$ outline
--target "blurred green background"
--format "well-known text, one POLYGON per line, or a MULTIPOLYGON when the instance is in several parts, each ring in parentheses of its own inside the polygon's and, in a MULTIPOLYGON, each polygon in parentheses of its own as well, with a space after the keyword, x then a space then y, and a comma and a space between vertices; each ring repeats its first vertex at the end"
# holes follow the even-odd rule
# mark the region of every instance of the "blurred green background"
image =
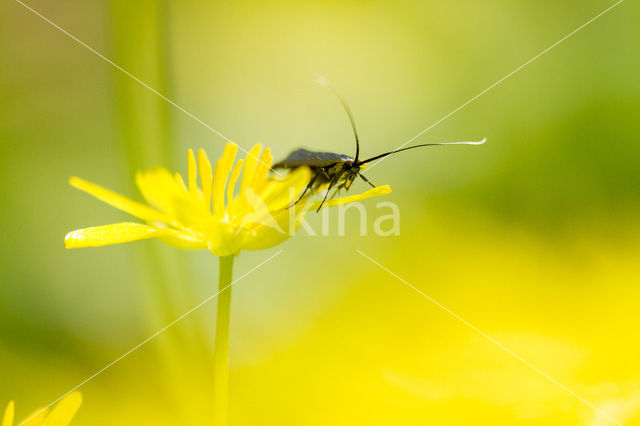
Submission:
MULTIPOLYGON (((405 424, 606 425, 610 421, 360 255, 359 249, 623 424, 640 424, 640 243, 640 119, 639 5, 628 0, 433 129, 416 142, 489 139, 485 146, 422 150, 389 158, 366 175, 376 184, 390 184, 394 192, 385 199, 367 201, 370 217, 378 216, 377 201, 394 201, 401 210, 400 236, 360 236, 355 212, 345 237, 300 235, 267 252, 243 252, 236 261, 236 277, 282 248, 284 253, 234 286, 231 334, 231 416, 233 425, 405 424)), ((139 199, 132 180, 136 169, 162 165, 185 172, 187 148, 205 148, 213 159, 221 153, 225 141, 12 0, 0 4, 0 115, 1 165, 0 406, 15 398, 19 419, 63 394, 216 290, 217 260, 207 252, 178 252, 155 241, 65 252, 62 237, 71 229, 125 220, 127 216, 67 186, 73 174, 139 199)), ((279 158, 298 146, 352 154, 354 145, 346 117, 331 92, 313 83, 314 74, 326 75, 352 104, 366 156, 395 148, 612 4, 600 1, 330 1, 222 2, 33 0, 27 4, 246 149, 262 142, 279 158)), ((100 425, 201 425, 210 417, 210 364, 216 303, 209 303, 83 386, 84 403, 73 424, 100 425)), ((318 230, 322 218, 313 215, 309 221, 318 230)))

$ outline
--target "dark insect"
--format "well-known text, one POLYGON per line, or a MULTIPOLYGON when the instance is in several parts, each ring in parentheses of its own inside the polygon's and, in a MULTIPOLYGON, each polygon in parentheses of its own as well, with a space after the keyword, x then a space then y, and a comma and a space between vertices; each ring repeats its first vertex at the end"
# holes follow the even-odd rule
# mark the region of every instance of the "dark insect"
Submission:
POLYGON ((358 136, 353 116, 347 103, 326 79, 319 78, 319 83, 330 88, 336 95, 348 115, 355 138, 356 146, 355 159, 347 155, 325 152, 317 152, 304 149, 298 149, 290 153, 288 157, 277 163, 272 167, 276 168, 295 169, 302 166, 308 166, 312 172, 312 177, 309 183, 300 196, 290 207, 298 203, 308 191, 314 191, 328 184, 327 191, 322 202, 317 210, 318 212, 326 201, 331 190, 335 188, 332 199, 340 189, 348 190, 358 176, 371 186, 375 187, 360 171, 364 165, 392 154, 416 148, 431 146, 465 144, 478 145, 484 143, 487 139, 477 142, 427 143, 394 150, 363 160, 359 159, 360 148, 358 136))

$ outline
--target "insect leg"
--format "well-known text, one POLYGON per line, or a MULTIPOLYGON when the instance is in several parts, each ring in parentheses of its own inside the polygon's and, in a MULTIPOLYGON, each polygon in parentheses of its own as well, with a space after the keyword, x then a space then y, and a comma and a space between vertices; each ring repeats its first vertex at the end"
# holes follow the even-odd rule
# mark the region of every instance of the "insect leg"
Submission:
POLYGON ((312 189, 312 188, 319 175, 320 174, 316 174, 310 181, 308 185, 307 185, 302 193, 297 200, 288 206, 287 209, 288 209, 294 206, 299 202, 300 202, 308 190, 312 189))
POLYGON ((364 175, 359 173, 358 176, 360 177, 367 183, 374 188, 376 188, 376 186, 369 181, 364 175))
POLYGON ((327 171, 327 170, 323 168, 322 170, 321 168, 319 174, 323 174, 322 175, 327 181, 331 181, 332 180, 331 176, 327 171))
POLYGON ((340 176, 338 174, 337 176, 333 178, 329 185, 327 189, 327 192, 323 200, 316 211, 318 213, 322 206, 326 201, 330 191, 337 182, 340 176))

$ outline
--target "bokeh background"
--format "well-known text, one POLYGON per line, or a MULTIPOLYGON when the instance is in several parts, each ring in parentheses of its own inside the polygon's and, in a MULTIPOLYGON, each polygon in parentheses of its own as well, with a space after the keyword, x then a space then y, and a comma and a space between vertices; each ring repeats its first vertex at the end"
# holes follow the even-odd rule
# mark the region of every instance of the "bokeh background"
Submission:
MULTIPOLYGON (((489 138, 484 146, 423 150, 390 158, 367 173, 375 184, 390 184, 394 192, 385 198, 401 207, 400 236, 381 237, 371 233, 373 219, 388 212, 369 199, 369 236, 359 236, 358 214, 350 212, 346 235, 298 236, 267 252, 243 252, 236 261, 236 277, 281 249, 284 253, 234 286, 231 333, 231 416, 233 425, 401 424, 406 425, 606 425, 612 422, 357 253, 359 249, 623 424, 640 424, 640 172, 640 55, 640 6, 628 0, 428 132, 418 142, 489 138)), ((216 290, 217 260, 206 252, 179 252, 154 241, 65 252, 62 236, 71 229, 125 220, 127 216, 67 186, 68 176, 77 175, 139 199, 132 177, 137 169, 161 164, 185 172, 187 148, 204 148, 215 159, 221 152, 225 141, 12 0, 0 4, 0 172, 1 180, 0 406, 15 398, 19 417, 48 404, 216 290)), ((327 76, 349 101, 355 114, 366 156, 393 149, 612 4, 601 0, 546 2, 528 1, 234 1, 225 2, 32 0, 27 4, 247 149, 258 141, 272 148, 277 159, 299 146, 351 154, 354 147, 346 116, 331 92, 313 83, 314 74, 327 76)), ((209 303, 81 387, 85 401, 73 425, 205 425, 210 415, 210 367, 216 303, 209 303)), ((320 217, 310 217, 311 226, 320 228, 320 217)))

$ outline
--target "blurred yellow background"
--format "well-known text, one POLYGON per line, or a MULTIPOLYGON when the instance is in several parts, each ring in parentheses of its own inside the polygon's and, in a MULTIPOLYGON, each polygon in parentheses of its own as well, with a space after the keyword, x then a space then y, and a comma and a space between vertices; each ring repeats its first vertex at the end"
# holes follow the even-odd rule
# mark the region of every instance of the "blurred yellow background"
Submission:
MULTIPOLYGON (((366 174, 375 184, 391 184, 393 194, 366 203, 373 219, 378 201, 394 201, 401 210, 400 236, 360 236, 355 212, 344 238, 333 227, 329 236, 298 236, 267 252, 242 252, 235 265, 237 277, 282 248, 284 253, 234 286, 231 332, 231 425, 399 424, 404 425, 608 425, 611 421, 356 252, 360 250, 622 424, 640 424, 640 243, 640 150, 639 5, 628 0, 429 131, 415 143, 489 138, 485 146, 430 149, 392 156, 366 174)), ((217 260, 207 252, 180 252, 153 241, 88 250, 64 251, 63 236, 72 229, 124 220, 127 216, 67 186, 74 174, 139 199, 132 180, 136 169, 159 165, 186 171, 186 148, 205 148, 213 159, 221 153, 225 141, 13 0, 0 4, 0 173, 2 177, 0 321, 0 406, 15 398, 18 418, 54 400, 217 290, 217 260)), ((612 4, 596 0, 543 3, 532 1, 245 1, 225 2, 33 0, 27 4, 243 147, 259 142, 271 147, 277 160, 299 146, 348 154, 355 150, 347 118, 332 93, 312 82, 314 74, 326 75, 351 103, 366 157, 395 148, 612 4)), ((210 418, 210 367, 216 302, 204 306, 81 387, 85 401, 72 425, 202 425, 210 418)), ((319 230, 321 217, 311 215, 309 222, 319 230)))

